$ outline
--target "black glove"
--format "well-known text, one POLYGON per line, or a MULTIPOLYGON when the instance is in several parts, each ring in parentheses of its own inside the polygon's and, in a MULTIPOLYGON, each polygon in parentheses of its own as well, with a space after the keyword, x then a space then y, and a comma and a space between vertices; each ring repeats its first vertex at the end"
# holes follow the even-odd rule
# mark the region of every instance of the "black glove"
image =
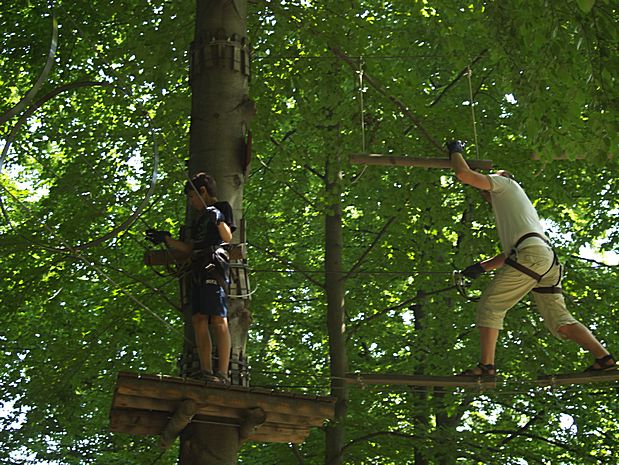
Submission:
POLYGON ((464 148, 466 144, 465 142, 458 140, 454 140, 456 141, 451 141, 447 143, 447 147, 450 160, 452 154, 457 152, 463 154, 464 152, 464 148))
POLYGON ((469 279, 475 279, 485 272, 484 268, 482 267, 481 263, 476 263, 472 265, 471 265, 466 268, 461 272, 463 276, 467 277, 469 279))
POLYGON ((165 242, 165 237, 167 236, 171 236, 171 232, 166 231, 150 229, 145 232, 146 239, 156 245, 165 242))
POLYGON ((222 212, 218 209, 217 208, 212 206, 208 206, 207 208, 206 206, 206 214, 208 215, 209 221, 217 225, 223 221, 224 221, 224 217, 222 212))

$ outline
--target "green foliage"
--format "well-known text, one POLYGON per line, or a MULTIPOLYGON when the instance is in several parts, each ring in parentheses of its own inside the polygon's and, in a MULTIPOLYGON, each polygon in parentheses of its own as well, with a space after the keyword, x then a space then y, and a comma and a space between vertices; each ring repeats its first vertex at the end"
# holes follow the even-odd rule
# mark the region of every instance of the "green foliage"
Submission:
MULTIPOLYGON (((248 347, 253 385, 327 395, 330 381, 324 281, 337 278, 324 275, 325 215, 340 203, 344 230, 343 267, 354 270, 345 280, 349 371, 448 374, 477 361, 477 340, 472 326, 474 306, 452 293, 431 294, 449 285, 450 272, 497 252, 490 211, 472 190, 461 186, 445 171, 347 164, 348 153, 362 152, 438 157, 438 151, 418 127, 418 122, 439 144, 452 137, 469 139, 469 157, 487 158, 515 172, 548 224, 567 269, 564 285, 571 310, 612 348, 618 346, 616 269, 578 259, 582 245, 594 244, 606 252, 619 250, 617 186, 617 10, 612 1, 535 2, 449 2, 251 2, 248 31, 253 44, 253 73, 250 89, 259 111, 252 124, 254 156, 245 192, 245 210, 254 292, 251 303, 254 319, 248 347), (326 163, 342 168, 341 196, 326 193, 326 163), (472 90, 478 146, 474 145, 469 83, 472 90), (352 66, 333 53, 338 50, 350 57, 352 66)), ((186 52, 193 37, 192 3, 126 1, 56 2, 61 34, 54 68, 38 99, 65 84, 88 81, 109 82, 113 87, 85 87, 64 92, 46 102, 25 121, 2 165, 2 200, 13 226, 0 225, 0 358, 4 408, 0 416, 0 463, 152 464, 159 454, 155 439, 108 433, 108 414, 116 373, 121 370, 176 373, 183 321, 173 304, 178 301, 175 279, 158 277, 142 265, 143 230, 152 226, 177 231, 185 212, 180 191, 188 144, 190 96, 186 52), (151 127, 155 128, 160 156, 158 187, 140 221, 103 245, 72 254, 52 249, 82 244, 106 234, 131 215, 146 195, 153 167, 151 127)), ((589 357, 549 336, 528 301, 511 310, 499 345, 498 364, 508 384, 495 392, 431 391, 393 387, 351 388, 344 458, 350 464, 545 463, 617 463, 614 389, 591 387, 543 390, 527 382, 542 372, 580 371, 589 357)), ((21 99, 40 73, 49 49, 50 12, 41 2, 16 1, 3 8, 0 68, 2 114, 21 99)), ((238 463, 324 464, 324 433, 316 429, 302 446, 246 443, 238 463)), ((176 463, 174 447, 156 463, 176 463)), ((1 127, 4 142, 17 118, 1 127)))

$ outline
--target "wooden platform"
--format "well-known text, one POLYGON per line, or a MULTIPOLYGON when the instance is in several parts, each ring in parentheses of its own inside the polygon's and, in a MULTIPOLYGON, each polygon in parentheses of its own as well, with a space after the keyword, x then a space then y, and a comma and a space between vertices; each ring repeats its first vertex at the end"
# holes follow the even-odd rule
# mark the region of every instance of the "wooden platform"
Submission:
POLYGON ((439 376, 417 375, 408 375, 381 373, 372 373, 368 374, 358 373, 348 373, 346 376, 346 381, 351 384, 368 385, 372 384, 395 385, 420 386, 431 387, 461 387, 477 389, 487 389, 496 387, 496 379, 481 378, 476 376, 439 376))
POLYGON ((272 391, 267 389, 220 385, 187 378, 120 372, 118 376, 110 414, 110 431, 139 435, 161 435, 172 416, 185 401, 195 406, 195 414, 191 421, 200 422, 207 422, 238 427, 251 410, 261 409, 265 415, 264 422, 250 431, 246 439, 261 442, 302 443, 312 427, 321 427, 325 421, 334 417, 335 398, 272 391))
POLYGON ((591 372, 575 373, 551 375, 546 375, 538 377, 537 384, 543 386, 567 385, 574 384, 586 384, 608 382, 619 381, 619 370, 613 370, 615 371, 597 372, 591 372))

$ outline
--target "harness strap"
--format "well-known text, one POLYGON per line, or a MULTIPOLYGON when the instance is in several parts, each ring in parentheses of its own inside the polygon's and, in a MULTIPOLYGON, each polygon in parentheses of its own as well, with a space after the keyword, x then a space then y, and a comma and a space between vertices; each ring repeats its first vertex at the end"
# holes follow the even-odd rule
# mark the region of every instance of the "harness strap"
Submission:
POLYGON ((560 287, 554 286, 551 286, 547 287, 539 287, 532 289, 532 292, 534 292, 542 294, 562 294, 562 288, 560 287))
POLYGON ((512 249, 513 250, 517 249, 520 244, 527 239, 531 238, 532 237, 537 237, 541 239, 546 243, 550 245, 549 242, 545 236, 539 233, 533 232, 524 235, 519 238, 515 244, 512 249))
MULTIPOLYGON (((508 257, 506 258, 505 263, 506 264, 529 276, 534 279, 539 283, 544 276, 556 265, 560 265, 559 278, 556 284, 551 286, 533 288, 532 291, 543 294, 562 294, 562 288, 557 286, 561 280, 562 270, 555 251, 553 250, 553 254, 554 256, 553 263, 549 269, 542 275, 520 264, 514 260, 508 257)), ((537 237, 543 240, 546 244, 550 245, 546 238, 542 235, 538 233, 532 232, 524 235, 518 239, 512 250, 515 251, 520 244, 525 240, 531 237, 537 237)))
POLYGON ((508 257, 505 261, 505 265, 506 264, 529 276, 534 279, 538 282, 540 282, 543 276, 528 268, 522 265, 508 257))

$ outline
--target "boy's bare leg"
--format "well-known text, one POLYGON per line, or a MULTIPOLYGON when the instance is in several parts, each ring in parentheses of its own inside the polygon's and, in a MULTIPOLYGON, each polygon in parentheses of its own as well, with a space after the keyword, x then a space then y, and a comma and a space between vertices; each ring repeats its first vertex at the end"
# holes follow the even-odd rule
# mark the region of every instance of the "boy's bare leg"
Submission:
POLYGON ((227 318, 218 316, 212 316, 212 324, 217 342, 218 356, 219 357, 218 370, 222 373, 228 376, 228 370, 230 357, 231 341, 227 318))
POLYGON ((198 354, 202 371, 209 373, 212 373, 212 344, 208 327, 208 316, 201 314, 195 314, 192 318, 193 327, 194 331, 198 354))

